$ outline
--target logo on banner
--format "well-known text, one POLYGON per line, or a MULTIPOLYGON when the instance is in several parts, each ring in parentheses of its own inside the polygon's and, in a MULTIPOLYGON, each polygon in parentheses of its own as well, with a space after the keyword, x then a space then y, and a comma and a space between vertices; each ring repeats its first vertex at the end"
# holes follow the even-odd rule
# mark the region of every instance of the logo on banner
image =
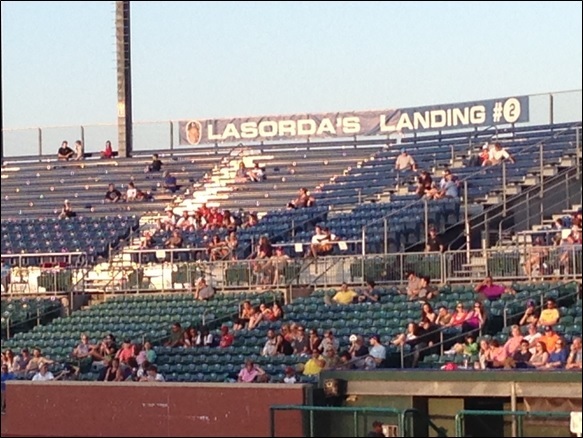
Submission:
POLYGON ((185 136, 187 140, 190 145, 196 145, 200 143, 202 135, 201 136, 202 128, 201 123, 197 120, 191 120, 186 124, 185 129, 185 136))

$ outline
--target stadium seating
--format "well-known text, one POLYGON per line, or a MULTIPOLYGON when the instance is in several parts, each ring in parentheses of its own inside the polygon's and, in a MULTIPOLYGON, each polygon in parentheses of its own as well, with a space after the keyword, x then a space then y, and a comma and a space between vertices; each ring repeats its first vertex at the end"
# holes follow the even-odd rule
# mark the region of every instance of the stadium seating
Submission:
POLYGON ((1 335, 3 340, 19 332, 24 332, 40 324, 46 324, 57 317, 61 316, 62 305, 60 300, 55 298, 34 298, 22 297, 24 298, 8 299, 1 299, 1 335))

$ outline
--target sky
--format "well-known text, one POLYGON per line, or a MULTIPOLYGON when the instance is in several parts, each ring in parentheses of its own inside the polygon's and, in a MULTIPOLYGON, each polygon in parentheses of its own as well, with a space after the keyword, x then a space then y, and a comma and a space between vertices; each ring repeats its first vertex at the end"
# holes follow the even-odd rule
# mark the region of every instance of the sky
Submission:
MULTIPOLYGON (((164 121, 184 119, 394 108, 577 89, 582 88, 582 2, 566 2, 210 2, 131 2, 134 121, 164 121)), ((116 71, 114 17, 115 1, 60 2, 1 1, 3 106, 4 128, 108 124, 116 122, 116 71)))

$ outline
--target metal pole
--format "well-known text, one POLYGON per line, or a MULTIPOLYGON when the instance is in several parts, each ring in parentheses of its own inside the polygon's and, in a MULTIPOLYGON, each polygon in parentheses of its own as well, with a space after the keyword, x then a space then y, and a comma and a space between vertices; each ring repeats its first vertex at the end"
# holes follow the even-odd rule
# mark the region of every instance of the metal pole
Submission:
POLYGON ((530 192, 529 190, 526 194, 526 202, 525 200, 526 206, 526 221, 527 219, 526 229, 530 230, 531 229, 530 218, 530 192))
POLYGON ((551 125, 554 124, 554 96, 553 94, 549 94, 549 122, 551 125))
POLYGON ((470 255, 470 251, 471 241, 470 230, 471 232, 470 226, 468 206, 468 183, 466 179, 464 182, 464 218, 465 224, 466 242, 466 246, 467 260, 469 263, 470 255))
POLYGON ((358 432, 358 411, 355 410, 353 413, 353 421, 354 433, 354 437, 358 437, 360 436, 358 432))
POLYGON ((83 148, 82 152, 84 153, 86 152, 85 145, 85 130, 84 126, 80 126, 80 133, 81 137, 80 139, 82 143, 82 148, 83 148))
POLYGON ((507 179, 506 164, 506 160, 502 160, 502 174, 503 196, 503 210, 502 214, 505 218, 507 214, 507 204, 506 206, 507 199, 507 179))
POLYGON ((581 151, 580 134, 580 129, 578 126, 576 129, 576 171, 577 173, 575 178, 580 179, 581 164, 580 161, 582 157, 581 151))
MULTIPOLYGON (((362 252, 363 260, 366 253, 366 246, 365 248, 366 242, 366 226, 363 226, 362 229, 362 252)), ((364 272, 363 273, 364 275, 364 272)))
POLYGON ((314 412, 315 411, 311 410, 309 412, 309 421, 310 437, 313 438, 315 437, 314 418, 314 412))
POLYGON ((542 200, 544 193, 544 156, 543 143, 541 140, 539 148, 539 162, 540 184, 540 197, 542 200))
POLYGON ((388 254, 389 250, 388 249, 388 221, 386 217, 384 219, 384 253, 385 255, 388 254))
POLYGON ((429 229, 429 216, 428 205, 428 201, 426 198, 424 201, 424 220, 425 232, 424 236, 425 244, 427 245, 429 234, 428 227, 429 229))
POLYGON ((174 125, 172 121, 170 121, 170 131, 169 129, 170 137, 170 150, 173 150, 174 148, 174 125))
POLYGON ((43 148, 42 143, 43 142, 42 135, 42 129, 40 128, 38 128, 38 145, 39 157, 39 161, 43 160, 42 159, 42 152, 43 148))
POLYGON ((270 407, 270 437, 273 438, 275 437, 275 411, 273 407, 270 407))

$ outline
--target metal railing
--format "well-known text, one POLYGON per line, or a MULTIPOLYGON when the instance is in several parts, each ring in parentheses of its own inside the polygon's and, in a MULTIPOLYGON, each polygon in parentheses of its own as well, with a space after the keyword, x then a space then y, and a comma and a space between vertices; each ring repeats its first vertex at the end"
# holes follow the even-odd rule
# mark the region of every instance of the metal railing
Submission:
POLYGON ((562 418, 569 419, 571 415, 571 412, 549 411, 505 411, 483 410, 462 410, 457 413, 455 419, 456 437, 465 437, 465 418, 474 416, 493 417, 511 417, 513 422, 512 437, 524 437, 524 419, 544 418, 545 419, 557 418, 562 419, 562 418))

